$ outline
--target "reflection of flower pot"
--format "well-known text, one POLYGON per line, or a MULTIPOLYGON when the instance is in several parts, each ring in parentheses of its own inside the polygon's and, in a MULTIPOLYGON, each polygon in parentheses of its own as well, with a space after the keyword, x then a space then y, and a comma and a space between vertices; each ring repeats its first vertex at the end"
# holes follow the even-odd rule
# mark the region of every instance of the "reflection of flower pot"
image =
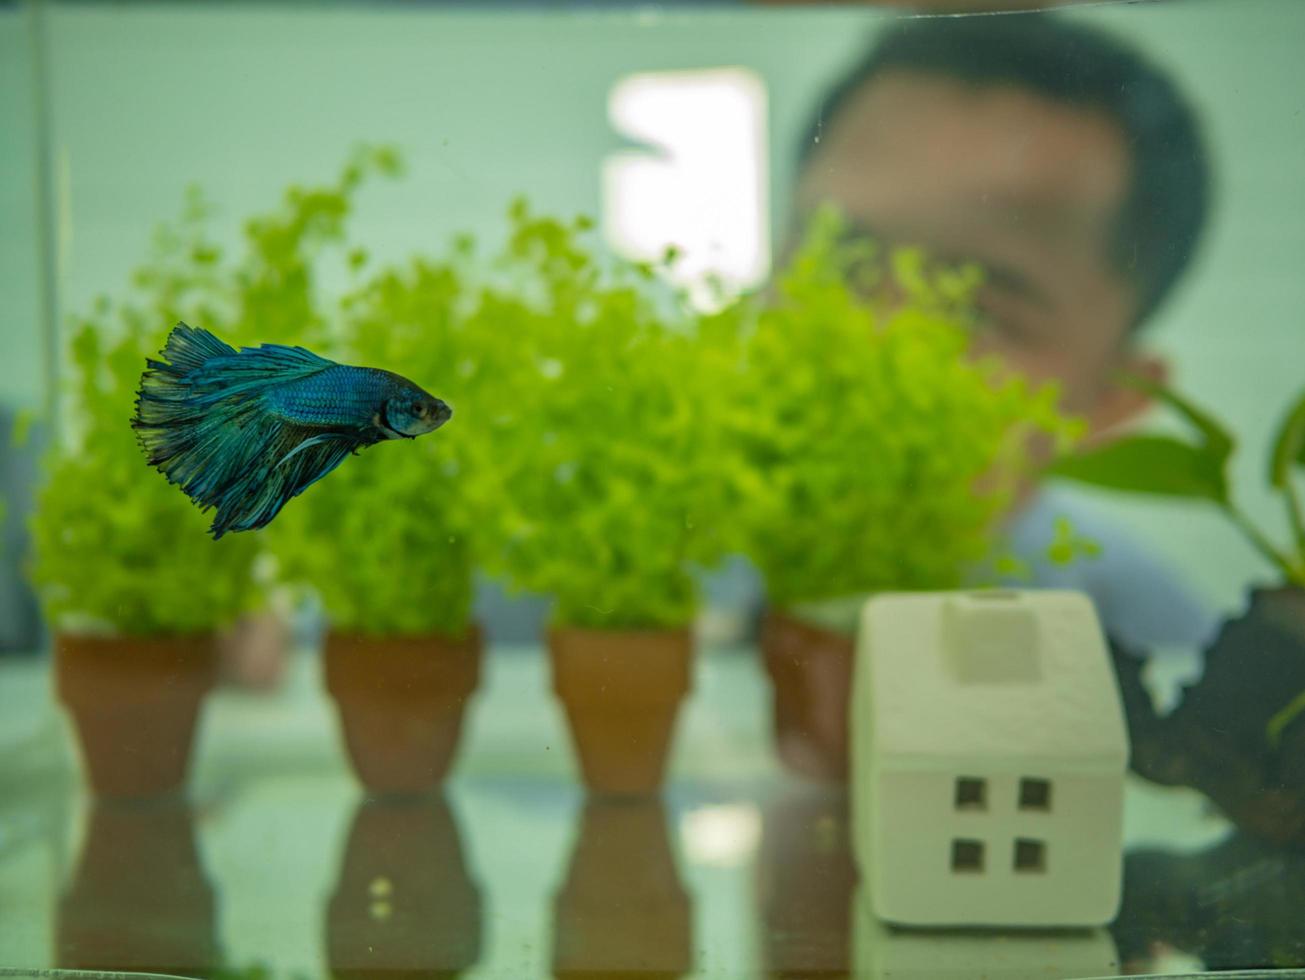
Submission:
POLYGON ((784 612, 768 611, 761 628, 760 645, 773 690, 774 735, 778 754, 787 767, 801 775, 827 781, 846 781, 848 769, 848 713, 855 644, 853 637, 799 621, 784 612))
POLYGON ((661 784, 680 702, 690 689, 692 639, 688 630, 644 631, 611 631, 564 628, 549 631, 554 690, 564 706, 585 781, 590 791, 615 794, 646 794, 656 792, 661 784))
POLYGON ((185 781, 201 700, 212 685, 215 673, 215 653, 212 634, 107 638, 59 634, 55 642, 55 671, 58 696, 72 715, 88 777, 95 794, 106 797, 141 797, 177 790, 185 781))
POLYGON ((843 975, 849 970, 851 909, 857 877, 850 846, 848 800, 842 791, 827 795, 788 797, 774 801, 764 810, 762 839, 758 854, 757 897, 762 925, 764 966, 769 977, 808 977, 814 975, 843 975))
POLYGON ((476 964, 481 952, 481 896, 466 867, 456 820, 444 798, 439 796, 413 800, 370 800, 360 805, 354 819, 337 886, 329 904, 326 927, 328 960, 336 977, 362 977, 388 975, 454 976, 476 964))
POLYGON ((1244 615, 1226 622, 1205 657, 1205 668, 1199 681, 1186 690, 1181 703, 1167 718, 1156 717, 1141 682, 1139 660, 1116 650, 1115 660, 1130 730, 1133 768, 1140 774, 1159 783, 1192 787, 1209 796, 1241 829, 1275 843, 1305 845, 1305 713, 1278 732, 1276 745, 1269 734, 1270 722, 1305 689, 1305 589, 1256 590, 1244 615))
POLYGON ((215 901, 200 861, 189 807, 178 800, 143 803, 100 802, 91 810, 85 843, 72 882, 58 904, 55 942, 57 964, 67 969, 132 971, 192 976, 218 967, 215 901))
POLYGON ((327 687, 336 702, 347 749, 358 778, 369 790, 381 794, 414 794, 433 791, 447 775, 457 750, 466 702, 478 684, 482 646, 480 630, 473 626, 461 640, 434 635, 394 637, 379 637, 331 632, 327 637, 324 654, 327 687))
POLYGON ((692 904, 678 876, 667 832, 666 817, 661 804, 649 800, 591 800, 585 805, 566 880, 554 903, 553 971, 555 976, 676 977, 691 971, 693 963, 692 904))

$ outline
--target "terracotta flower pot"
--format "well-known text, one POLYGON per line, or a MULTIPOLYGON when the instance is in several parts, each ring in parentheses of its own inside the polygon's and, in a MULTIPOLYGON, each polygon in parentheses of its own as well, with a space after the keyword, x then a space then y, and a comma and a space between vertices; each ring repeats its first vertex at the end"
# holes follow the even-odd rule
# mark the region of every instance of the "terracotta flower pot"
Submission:
POLYGON ((325 642, 324 663, 327 688, 336 702, 347 751, 359 780, 374 794, 419 794, 434 791, 448 774, 457 751, 467 701, 478 685, 482 648, 481 630, 473 626, 461 640, 436 635, 379 637, 331 632, 325 642))
POLYGON ((55 637, 55 678, 57 695, 72 716, 88 780, 94 792, 101 797, 143 797, 173 792, 185 783, 200 706, 216 677, 216 653, 212 634, 138 637, 97 637, 60 634, 55 637))
POLYGON ((440 795, 417 799, 364 801, 355 814, 337 886, 329 902, 326 925, 328 959, 333 977, 453 976, 474 966, 481 954, 482 912, 480 891, 468 872, 457 823, 448 803, 440 795))
POLYGON ((791 615, 778 611, 767 611, 762 623, 760 645, 764 663, 772 684, 774 737, 779 758, 795 773, 818 780, 840 782, 848 778, 848 715, 855 650, 854 637, 799 621, 791 615))
POLYGON ((680 881, 670 844, 665 813, 659 801, 591 799, 585 804, 566 879, 555 900, 552 964, 554 977, 627 977, 632 978, 679 977, 693 968, 692 902, 680 881))
POLYGON ((691 686, 692 639, 689 630, 609 631, 558 627, 548 633, 554 691, 563 704, 585 782, 591 793, 639 795, 655 793, 661 786, 679 706, 691 686))
POLYGON ((182 800, 140 802, 98 802, 90 812, 85 840, 72 880, 57 905, 54 941, 56 962, 63 969, 108 970, 190 976, 204 974, 219 965, 216 902, 196 845, 191 810, 182 800))

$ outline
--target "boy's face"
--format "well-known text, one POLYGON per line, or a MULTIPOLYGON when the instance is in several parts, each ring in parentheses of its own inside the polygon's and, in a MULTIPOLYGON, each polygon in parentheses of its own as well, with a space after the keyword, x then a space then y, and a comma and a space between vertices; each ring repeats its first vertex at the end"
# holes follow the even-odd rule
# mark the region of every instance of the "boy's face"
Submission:
POLYGON ((1122 131, 1102 113, 1060 105, 1013 86, 970 86, 928 73, 886 72, 851 97, 808 161, 797 189, 797 214, 803 216, 826 200, 837 203, 857 229, 887 246, 917 244, 942 261, 979 263, 987 275, 977 298, 985 323, 975 346, 996 354, 1033 379, 1060 381, 1065 408, 1085 416, 1095 432, 1109 430, 1145 407, 1143 396, 1111 382, 1116 371, 1127 370, 1159 380, 1162 366, 1132 350, 1126 340, 1138 303, 1131 285, 1114 264, 1109 247, 1111 230, 1129 185, 1130 159, 1122 131))

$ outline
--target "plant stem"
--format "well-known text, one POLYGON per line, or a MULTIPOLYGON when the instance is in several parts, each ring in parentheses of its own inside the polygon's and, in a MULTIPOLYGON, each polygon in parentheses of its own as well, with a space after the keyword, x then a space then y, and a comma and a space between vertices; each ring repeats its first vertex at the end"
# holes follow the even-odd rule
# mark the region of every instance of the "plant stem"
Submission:
POLYGON ((1229 517, 1262 556, 1275 565, 1288 580, 1298 583, 1300 575, 1288 557, 1276 549, 1273 545, 1235 504, 1229 501, 1223 505, 1229 517))
POLYGON ((1283 708, 1276 713, 1268 722, 1266 728, 1266 735, 1271 746, 1276 748, 1280 741, 1284 730, 1305 710, 1305 691, 1299 693, 1283 708))

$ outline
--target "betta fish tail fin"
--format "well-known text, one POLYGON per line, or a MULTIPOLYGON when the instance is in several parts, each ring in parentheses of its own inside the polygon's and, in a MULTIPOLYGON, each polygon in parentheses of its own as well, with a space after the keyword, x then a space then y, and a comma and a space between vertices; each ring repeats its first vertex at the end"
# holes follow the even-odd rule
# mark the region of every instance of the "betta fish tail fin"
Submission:
POLYGON ((348 436, 294 424, 269 411, 265 394, 277 387, 312 375, 334 364, 303 349, 272 346, 238 352, 208 332, 178 322, 161 353, 162 361, 151 359, 142 378, 133 425, 148 461, 204 509, 218 508, 211 530, 216 539, 227 531, 260 528, 272 520, 285 502, 337 466, 359 443, 348 436))
POLYGON ((179 321, 169 335, 160 356, 163 360, 147 359, 147 369, 143 376, 136 404, 137 412, 132 424, 151 465, 161 466, 186 451, 191 444, 195 433, 193 427, 203 418, 195 403, 198 389, 197 376, 213 361, 236 356, 236 350, 205 330, 191 327, 179 321))

